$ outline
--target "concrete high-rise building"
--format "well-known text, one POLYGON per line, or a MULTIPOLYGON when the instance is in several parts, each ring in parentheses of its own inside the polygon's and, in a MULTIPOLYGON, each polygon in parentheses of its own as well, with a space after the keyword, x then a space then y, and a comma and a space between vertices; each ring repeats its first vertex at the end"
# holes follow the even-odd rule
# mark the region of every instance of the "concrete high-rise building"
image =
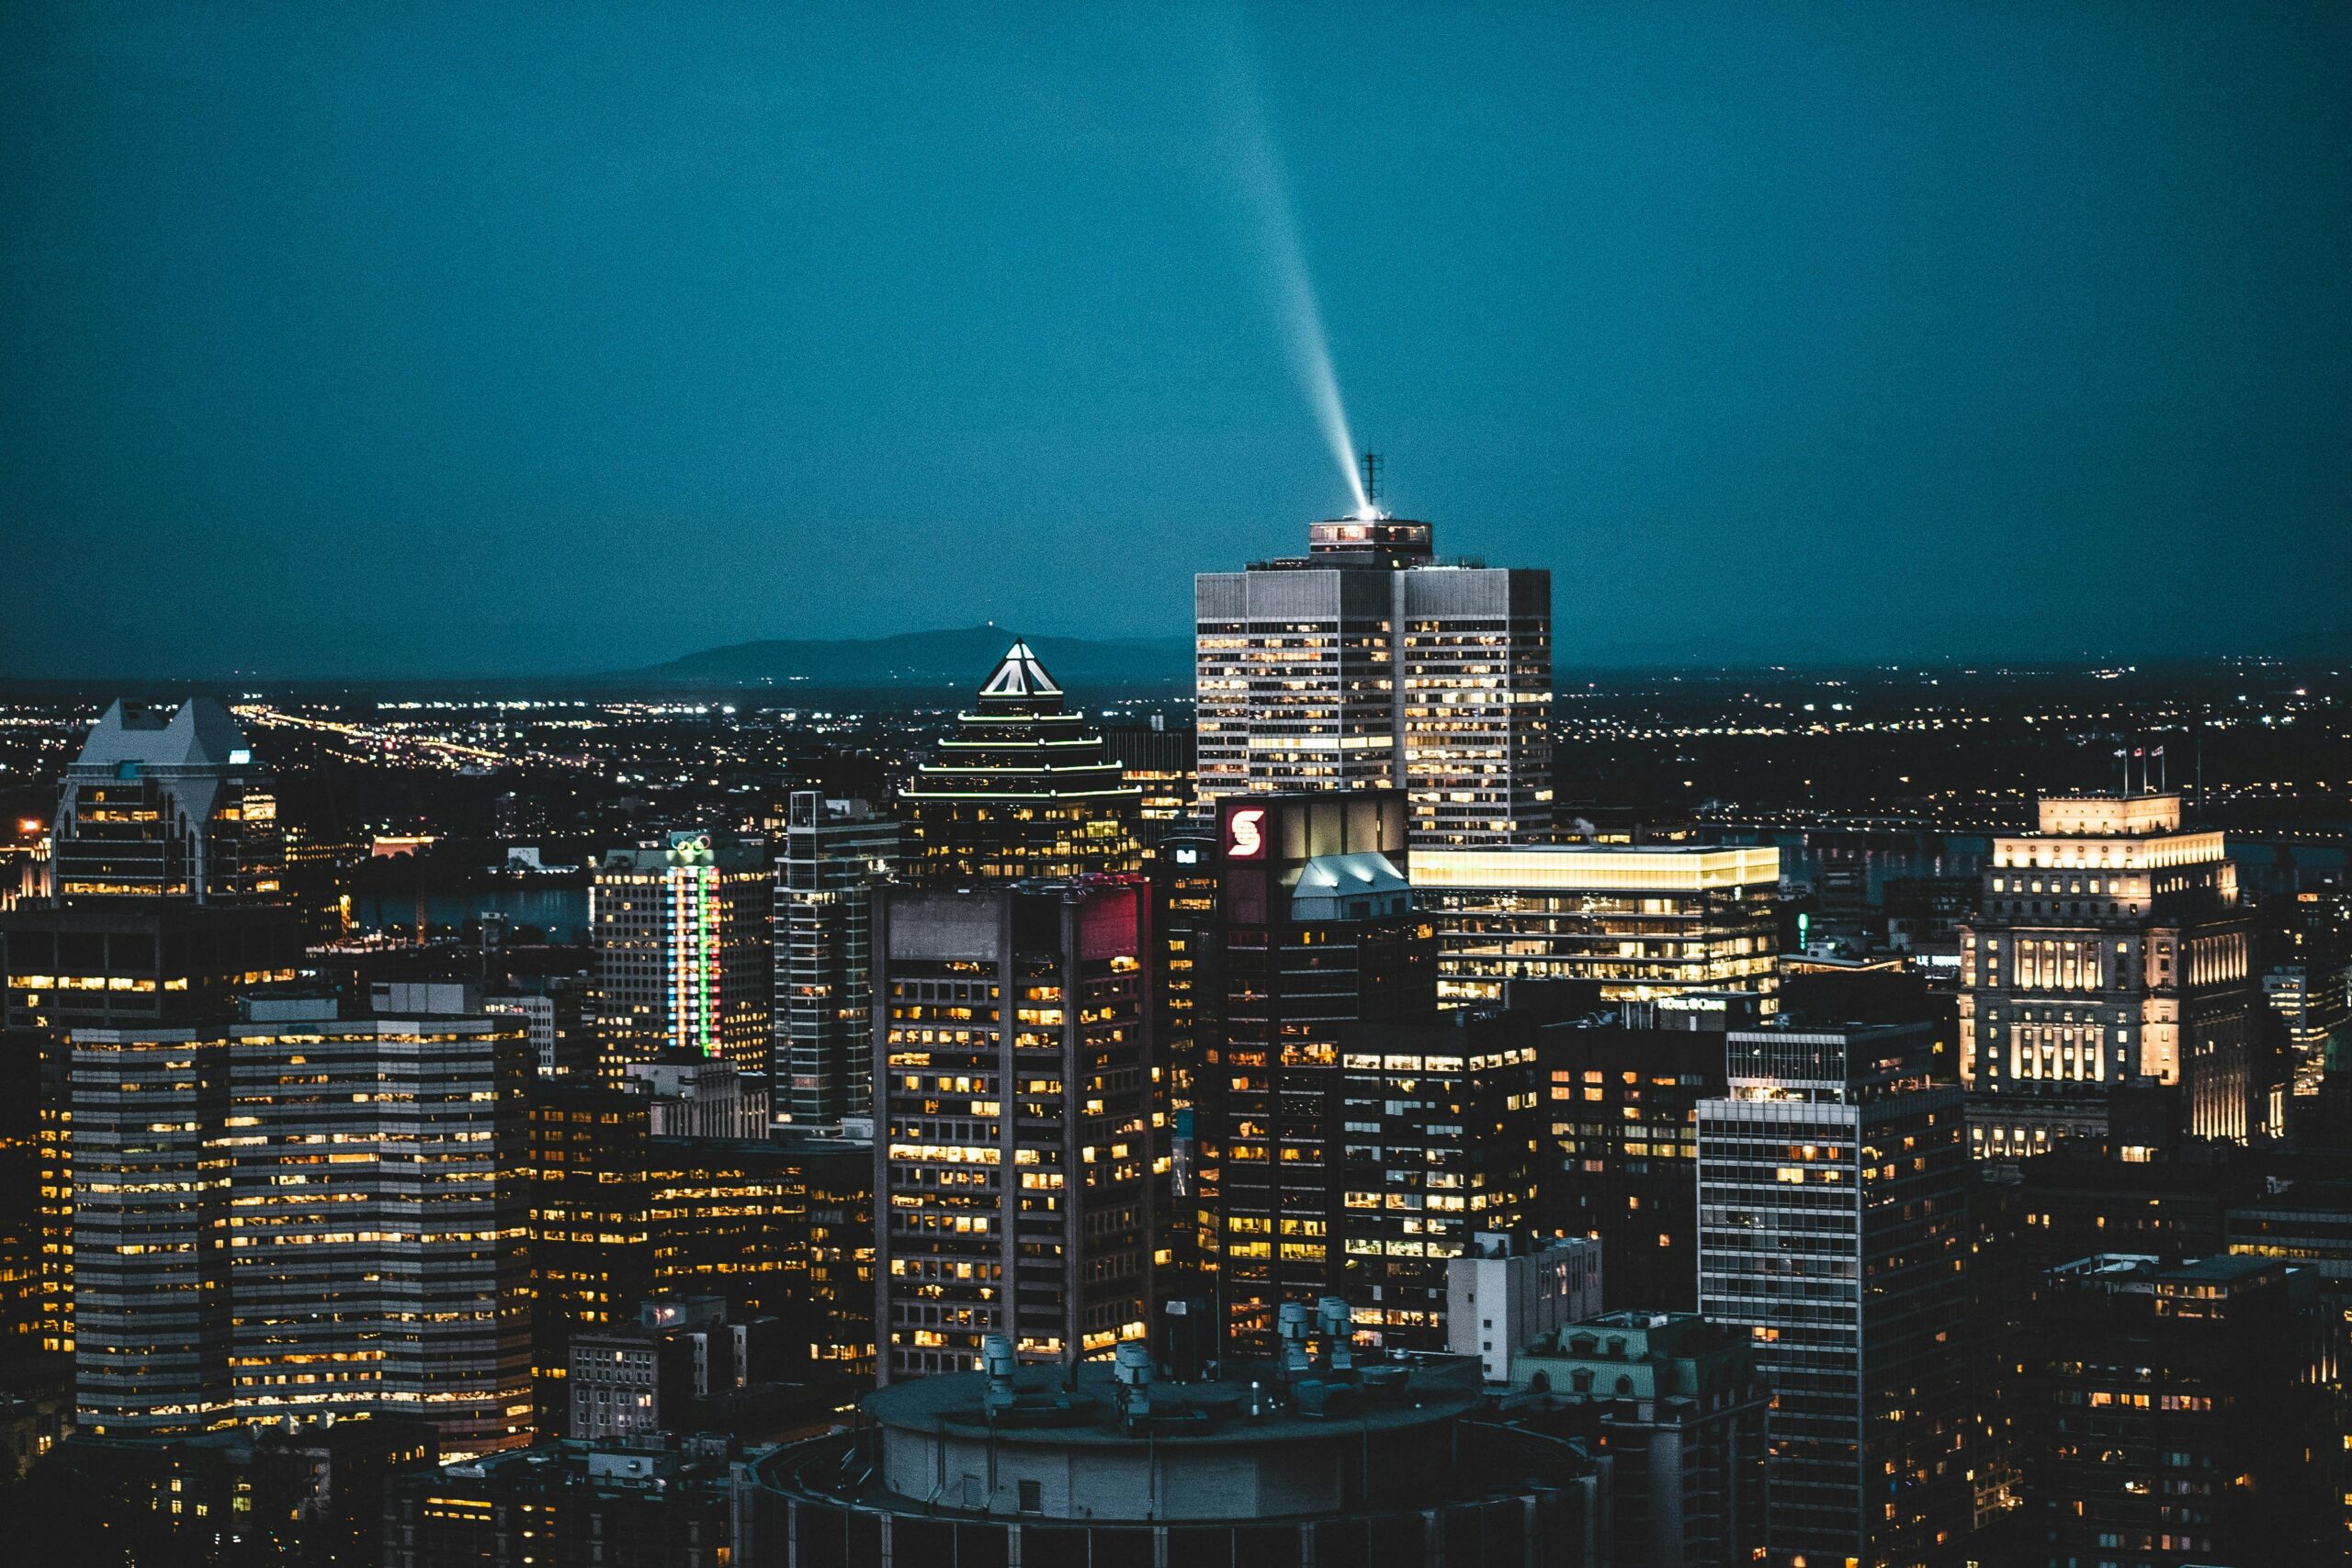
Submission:
POLYGON ((334 1001, 278 1003, 257 998, 230 1032, 227 1111, 220 1143, 229 1162, 228 1283, 232 1399, 239 1419, 375 1413, 417 1416, 435 1425, 445 1459, 518 1446, 531 1438, 527 1226, 529 1173, 524 1162, 525 1096, 533 1067, 525 1034, 513 1020, 420 1013, 339 1020, 334 1001))
POLYGON ((1393 788, 1408 794, 1415 847, 1544 842, 1553 829, 1551 588, 1549 572, 1438 561, 1430 524, 1379 516, 1312 524, 1307 556, 1252 563, 1246 571, 1199 574, 1195 592, 1198 799, 1204 813, 1233 794, 1393 788))
POLYGON ((66 1247, 74 1261, 70 1349, 74 1353, 77 1425, 94 1436, 170 1436, 204 1431, 231 1423, 229 1241, 231 1156, 223 1143, 228 1103, 229 1034, 226 1028, 166 1027, 141 1030, 75 1030, 71 1042, 65 1122, 76 1190, 66 1247))
POLYGON ((405 1415, 434 1423, 445 1455, 483 1453, 529 1439, 526 1173, 520 1156, 528 1047, 511 1021, 456 1017, 339 1019, 332 998, 254 998, 242 1020, 220 1027, 73 1031, 71 1134, 79 1194, 72 1228, 76 1258, 76 1382, 83 1426, 102 1435, 167 1435, 280 1416, 405 1415))
POLYGON ((1779 852, 1776 849, 1669 846, 1605 847, 1579 846, 1415 850, 1413 870, 1414 906, 1438 931, 1440 998, 1444 1005, 1498 1001, 1511 982, 1574 980, 1598 983, 1604 1001, 1654 1000, 1698 991, 1747 991, 1770 998, 1776 990, 1780 945, 1779 852))
POLYGON ((1727 1095, 1698 1107, 1699 1297, 1704 1317, 1751 1337, 1758 1364, 1770 1382, 1769 1546, 1774 1568, 1829 1561, 1882 1568, 1936 1561, 1971 1529, 1973 1504, 1964 1455, 1963 1269, 1968 1168, 1959 1089, 1929 1079, 1932 1030, 1923 1025, 1829 1030, 1768 1029, 1727 1033, 1727 1095))
MULTIPOLYGON (((1376 1126, 1362 1136, 1347 1127, 1351 1081, 1344 1064, 1368 1022, 1424 1015, 1434 1007, 1432 946, 1409 905, 1406 801, 1398 791, 1230 796, 1218 807, 1220 952, 1215 965, 1218 1021, 1203 1055, 1197 1106, 1199 1208, 1210 1220, 1201 1248, 1226 1339, 1248 1353, 1272 1353, 1280 1307, 1345 1293, 1349 1143, 1383 1149, 1376 1126)), ((1465 1244, 1471 1230, 1466 1208, 1453 1235, 1465 1244)), ((1359 1185, 1368 1190, 1386 1178, 1368 1174, 1359 1185)))
POLYGON ((746 1075, 766 1076, 772 1055, 775 943, 772 916, 775 879, 762 843, 720 841, 706 831, 675 831, 662 849, 624 849, 608 852, 594 873, 590 902, 600 1078, 617 1084, 629 1066, 671 1051, 724 1058, 746 1075))
POLYGON ((977 1368, 984 1335, 1005 1335, 1023 1360, 1055 1362, 1098 1358, 1146 1335, 1153 1292, 1155 1205, 1164 1134, 1154 1083, 1152 890, 1136 877, 1023 883, 956 889, 888 886, 876 894, 875 989, 876 1323, 880 1382, 977 1368))
POLYGON ((2263 999, 2254 967, 2252 918, 2239 907, 2235 873, 2218 830, 2184 829, 2178 793, 2043 796, 2035 831, 1996 838, 1977 913, 1962 929, 1960 1071, 1970 1096, 1971 1143, 1979 1158, 2008 1159, 2041 1152, 2060 1137, 2106 1135, 2108 1100, 2116 1086, 2139 1077, 2181 1086, 2186 1129, 2197 1136, 2242 1140, 2249 1134, 2250 1060, 2263 999))
POLYGON ((827 799, 818 791, 797 791, 789 799, 775 893, 775 1047, 773 1110, 777 1121, 800 1125, 838 1126, 844 1118, 868 1116, 871 1111, 872 889, 893 874, 900 855, 900 827, 860 801, 827 799))
POLYGON ((912 880, 929 884, 1133 873, 1141 868, 1140 786, 1124 779, 1124 769, 1081 713, 1068 710, 1064 693, 1024 642, 1015 642, 978 690, 973 704, 899 795, 909 822, 904 874, 912 880))

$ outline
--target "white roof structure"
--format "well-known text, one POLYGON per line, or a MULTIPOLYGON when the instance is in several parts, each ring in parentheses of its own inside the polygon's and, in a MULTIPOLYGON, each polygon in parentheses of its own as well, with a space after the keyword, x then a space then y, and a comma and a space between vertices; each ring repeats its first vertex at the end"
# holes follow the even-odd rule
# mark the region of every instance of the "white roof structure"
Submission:
POLYGON ((1025 641, 1016 639, 995 671, 980 689, 980 694, 986 696, 1060 695, 1063 690, 1052 680, 1025 641))

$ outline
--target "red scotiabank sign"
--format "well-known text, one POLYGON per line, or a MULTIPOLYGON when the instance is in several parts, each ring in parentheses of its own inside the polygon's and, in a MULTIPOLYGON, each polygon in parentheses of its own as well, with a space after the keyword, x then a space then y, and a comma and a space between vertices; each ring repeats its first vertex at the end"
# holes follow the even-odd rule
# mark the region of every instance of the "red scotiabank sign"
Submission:
POLYGON ((1225 852, 1227 858, 1236 860, 1255 860, 1264 858, 1267 852, 1265 839, 1265 822, 1268 813, 1264 807, 1245 806, 1230 808, 1226 818, 1225 852))

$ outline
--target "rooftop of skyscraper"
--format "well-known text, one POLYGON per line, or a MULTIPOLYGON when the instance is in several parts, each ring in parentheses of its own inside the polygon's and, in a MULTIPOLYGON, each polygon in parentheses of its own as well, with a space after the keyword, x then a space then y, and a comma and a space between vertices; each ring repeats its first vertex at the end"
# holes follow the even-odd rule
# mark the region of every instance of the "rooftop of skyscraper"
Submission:
POLYGON ((169 714, 142 704, 115 700, 90 731, 71 769, 76 773, 101 772, 112 776, 137 776, 122 773, 121 769, 226 769, 251 765, 254 758, 244 737, 229 712, 213 698, 196 695, 169 714))

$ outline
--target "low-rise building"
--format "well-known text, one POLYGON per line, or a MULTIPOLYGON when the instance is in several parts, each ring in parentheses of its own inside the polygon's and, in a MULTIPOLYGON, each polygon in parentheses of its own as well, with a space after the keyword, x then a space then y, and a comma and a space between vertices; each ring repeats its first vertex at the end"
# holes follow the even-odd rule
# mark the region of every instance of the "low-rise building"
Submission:
POLYGON ((699 1402, 746 1392, 757 1382, 777 1381, 786 1371, 780 1320, 768 1316, 730 1318, 724 1297, 650 1299, 640 1306, 637 1323, 572 1336, 570 1346, 571 1438, 594 1441, 689 1427, 688 1417, 699 1402))
POLYGON ((727 1438, 697 1437, 673 1440, 658 1436, 627 1442, 546 1444, 405 1479, 394 1488, 385 1511, 383 1561, 387 1568, 479 1568, 480 1563, 532 1564, 534 1568, 726 1568, 747 1561, 736 1552, 735 1493, 752 1456, 727 1438))
POLYGON ((1450 1568, 1584 1563, 1596 1472, 1569 1444, 1484 1419, 1475 1363, 1451 1358, 1348 1367, 1343 1309, 1334 1302, 1321 1335, 1326 1352, 1310 1358, 1307 1340, 1285 1336, 1289 1361, 1230 1371, 1223 1382, 1160 1382, 1142 1345, 1120 1346, 1115 1364, 1018 1368, 1011 1342, 991 1335, 980 1371, 898 1381, 867 1398, 855 1428, 779 1451, 754 1467, 741 1568, 811 1568, 832 1563, 1224 1563, 1443 1562, 1450 1568))
POLYGON ((1610 1457, 1610 1562, 1617 1568, 1724 1568, 1751 1562, 1765 1543, 1766 1413, 1770 1395, 1744 1336, 1693 1314, 1622 1311, 1571 1323, 1512 1353, 1509 1379, 1519 1394, 1547 1413, 1550 1427, 1610 1457))
POLYGON ((1565 1325, 1598 1315, 1602 1306, 1601 1244, 1589 1238, 1550 1238, 1529 1244, 1504 1234, 1482 1233, 1474 1238, 1471 1251, 1450 1259, 1447 1266, 1447 1349, 1450 1354, 1478 1357, 1485 1380, 1490 1383, 1508 1382, 1513 1349, 1552 1334, 1565 1325))

